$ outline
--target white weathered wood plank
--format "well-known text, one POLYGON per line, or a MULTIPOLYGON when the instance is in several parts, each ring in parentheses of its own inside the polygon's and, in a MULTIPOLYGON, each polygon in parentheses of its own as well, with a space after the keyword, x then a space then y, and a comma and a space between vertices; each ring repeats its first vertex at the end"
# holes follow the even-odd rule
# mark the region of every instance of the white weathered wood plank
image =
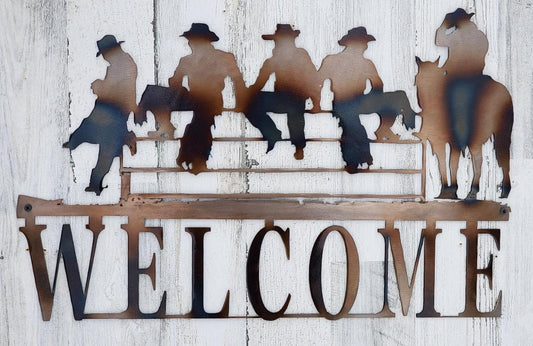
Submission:
MULTIPOLYGON (((18 231, 18 222, 15 215, 16 196, 21 193, 35 194, 51 199, 64 197, 68 190, 68 172, 63 168, 68 166, 68 160, 60 146, 68 133, 68 95, 66 34, 66 8, 63 2, 38 3, 34 2, 4 1, 0 4, 2 27, 0 31, 0 114, 1 120, 0 140, 3 148, 0 154, 1 164, 1 208, 0 222, 2 229, 0 236, 0 309, 2 317, 0 324, 2 343, 43 344, 58 327, 57 323, 39 324, 40 312, 31 271, 22 270, 22 265, 31 268, 25 239, 18 231)), ((63 325, 71 325, 70 320, 63 325)))

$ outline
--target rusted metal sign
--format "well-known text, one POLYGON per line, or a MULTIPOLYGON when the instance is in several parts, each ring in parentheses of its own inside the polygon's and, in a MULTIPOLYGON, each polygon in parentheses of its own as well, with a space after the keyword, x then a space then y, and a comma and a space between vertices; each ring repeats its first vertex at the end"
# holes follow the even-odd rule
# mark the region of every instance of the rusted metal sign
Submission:
POLYGON ((467 221, 461 233, 465 236, 467 252, 464 317, 499 316, 501 312, 501 291, 492 311, 482 312, 477 309, 477 281, 480 274, 492 281, 492 261, 483 270, 477 267, 478 235, 490 234, 499 250, 500 231, 496 229, 478 229, 478 221, 508 221, 510 208, 498 202, 476 200, 482 163, 481 146, 493 137, 497 161, 504 171, 500 197, 506 198, 511 190, 509 175, 509 151, 513 121, 512 100, 506 88, 482 72, 488 45, 486 37, 471 20, 472 15, 459 9, 446 15, 436 34, 436 44, 449 49, 448 59, 440 68, 437 62, 424 62, 416 58, 419 70, 416 79, 422 122, 416 140, 401 140, 389 129, 400 115, 406 129, 416 129, 416 115, 404 91, 383 92, 383 83, 373 63, 363 55, 369 43, 377 39, 361 27, 351 29, 337 42, 345 48, 339 53, 327 56, 317 71, 306 51, 294 43, 300 31, 287 24, 278 24, 274 33, 263 35, 262 39, 275 41, 272 56, 265 61, 254 84, 247 88, 232 53, 216 50, 211 43, 220 39, 206 24, 195 23, 181 36, 189 42, 192 53, 182 58, 167 86, 148 85, 136 105, 137 65, 113 35, 107 35, 97 42, 97 54, 109 63, 105 79, 93 81, 91 86, 97 98, 92 112, 71 135, 64 147, 74 151, 82 143, 99 144, 99 154, 86 191, 100 195, 104 188, 103 181, 116 157, 120 159, 121 199, 114 205, 65 205, 61 200, 49 201, 27 196, 19 196, 17 216, 26 220, 22 229, 28 243, 43 320, 50 320, 60 256, 64 263, 75 319, 102 318, 216 318, 229 317, 229 290, 219 312, 206 312, 204 308, 204 239, 211 230, 207 228, 186 228, 192 239, 192 309, 187 315, 167 315, 165 292, 156 313, 143 313, 139 307, 139 274, 148 275, 156 287, 154 261, 146 268, 139 268, 139 235, 145 231, 154 234, 163 249, 162 227, 146 227, 146 219, 212 219, 265 220, 265 227, 256 234, 248 253, 246 274, 250 302, 259 317, 269 320, 285 317, 324 317, 329 319, 395 316, 388 306, 388 254, 391 249, 403 315, 408 313, 417 268, 423 251, 424 303, 418 317, 439 317, 434 305, 435 265, 435 241, 440 231, 436 226, 436 221, 467 221), (315 241, 309 261, 309 289, 318 314, 285 314, 291 297, 276 311, 269 311, 263 301, 259 280, 259 262, 263 240, 268 232, 277 233, 282 239, 286 254, 290 258, 290 230, 275 226, 275 220, 384 220, 385 228, 377 230, 384 238, 384 300, 380 313, 349 314, 359 287, 359 261, 357 247, 349 232, 342 226, 334 225, 323 230, 315 241), (421 192, 415 195, 325 194, 321 193, 229 194, 136 194, 130 192, 131 175, 141 172, 189 172, 194 174, 224 172, 257 173, 331 172, 344 171, 348 174, 392 174, 392 179, 401 174, 418 174, 421 192), (326 139, 305 138, 305 113, 330 113, 337 119, 342 132, 339 143, 345 165, 341 168, 254 168, 214 169, 207 167, 213 141, 267 141, 266 155, 284 138, 268 112, 285 114, 295 159, 303 160, 307 142, 326 139), (85 305, 98 238, 103 229, 102 216, 128 216, 128 222, 122 226, 128 236, 128 308, 122 313, 85 313, 85 305), (54 282, 51 286, 40 233, 47 227, 36 223, 39 216, 89 216, 87 228, 94 234, 89 265, 83 288, 70 226, 63 225, 54 282), (347 273, 344 304, 338 313, 328 313, 322 293, 322 257, 325 241, 332 232, 340 233, 346 249, 347 273), (138 141, 180 141, 180 148, 175 167, 125 168, 122 153, 124 145, 135 155, 138 141), (371 143, 416 144, 422 147, 422 169, 383 169, 372 167, 371 143), (211 128, 223 111, 241 113, 261 134, 262 138, 213 138, 211 128), (409 282, 399 232, 394 226, 394 220, 426 221, 421 234, 414 270, 409 282), (437 156, 442 179, 441 200, 426 202, 426 144, 428 140, 437 156), (474 179, 466 201, 457 200, 457 168, 459 157, 468 148, 473 159, 474 179), (145 123, 149 111, 155 118, 158 129, 142 139, 127 129, 127 118, 133 113, 135 124, 145 123), (182 137, 176 139, 170 117, 172 111, 190 111, 193 116, 182 137), (358 115, 377 113, 382 121, 375 140, 370 140, 358 115), (325 80, 330 80, 334 98, 331 112, 320 109, 321 90, 325 80), (227 76, 234 83, 236 106, 225 110, 222 95, 227 76), (451 181, 446 181, 446 143, 450 146, 451 181), (272 74, 277 78, 273 92, 261 90, 272 74), (338 198, 339 204, 323 204, 318 198, 338 198), (306 109, 308 98, 313 106, 306 109), (372 90, 365 92, 369 81, 372 90), (189 87, 183 87, 186 76, 189 87))

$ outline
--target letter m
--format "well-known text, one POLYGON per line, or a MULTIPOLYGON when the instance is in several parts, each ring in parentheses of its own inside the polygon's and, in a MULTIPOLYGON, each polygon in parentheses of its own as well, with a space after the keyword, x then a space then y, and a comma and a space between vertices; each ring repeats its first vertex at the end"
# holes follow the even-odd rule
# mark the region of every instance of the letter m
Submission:
MULTIPOLYGON (((424 245, 424 272, 423 309, 415 316, 420 317, 437 317, 441 315, 434 308, 435 269, 435 245, 436 237, 441 231, 430 224, 427 228, 423 229, 418 246, 417 254, 410 283, 408 279, 405 259, 401 242, 399 230, 389 226, 384 229, 377 230, 385 237, 385 263, 388 263, 388 247, 390 241, 391 250, 393 258, 403 316, 407 316, 413 291, 415 279, 421 255, 422 249, 424 245)), ((387 287, 387 277, 385 277, 385 287, 387 287)))

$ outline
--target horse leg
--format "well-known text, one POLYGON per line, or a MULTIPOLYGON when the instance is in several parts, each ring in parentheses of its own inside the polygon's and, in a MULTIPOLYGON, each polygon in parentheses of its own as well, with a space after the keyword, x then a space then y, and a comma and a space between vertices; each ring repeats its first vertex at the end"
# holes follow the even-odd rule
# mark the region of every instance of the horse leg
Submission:
POLYGON ((457 197, 456 193, 458 189, 457 172, 459 164, 460 157, 461 155, 461 151, 453 148, 450 145, 450 160, 449 164, 450 170, 450 180, 449 182, 450 186, 448 187, 455 195, 454 199, 455 198, 457 197))
POLYGON ((470 150, 473 163, 473 170, 474 175, 471 188, 469 193, 466 199, 476 199, 479 191, 479 187, 483 157, 482 154, 482 149, 481 144, 477 146, 472 146, 470 150))
POLYGON ((510 167, 510 133, 506 134, 496 134, 495 137, 494 144, 496 155, 497 161, 499 165, 502 169, 503 173, 502 187, 501 198, 507 198, 509 194, 511 189, 511 185, 509 173, 510 167))
POLYGON ((433 147, 434 153, 437 157, 439 166, 439 170, 441 178, 441 190, 440 194, 437 198, 448 199, 456 199, 456 192, 457 188, 452 186, 448 186, 446 182, 447 171, 446 160, 446 154, 445 145, 438 145, 438 144, 433 147))

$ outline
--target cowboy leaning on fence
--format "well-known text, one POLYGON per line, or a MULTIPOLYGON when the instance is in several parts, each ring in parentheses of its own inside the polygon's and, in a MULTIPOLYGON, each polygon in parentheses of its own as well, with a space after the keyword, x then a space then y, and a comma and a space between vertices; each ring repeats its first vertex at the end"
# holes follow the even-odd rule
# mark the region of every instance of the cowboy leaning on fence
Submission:
POLYGON ((92 83, 92 88, 97 97, 94 108, 91 113, 71 135, 68 142, 63 146, 73 150, 83 143, 99 144, 99 151, 97 163, 91 174, 89 186, 84 190, 94 192, 99 196, 103 188, 102 183, 104 176, 108 173, 114 159, 122 155, 122 147, 128 144, 133 155, 136 150, 134 132, 128 131, 126 123, 130 112, 135 109, 137 67, 130 55, 124 52, 120 46, 123 41, 118 42, 114 36, 107 35, 97 42, 98 50, 97 56, 101 55, 109 64, 105 78, 101 80, 97 80, 92 83))

